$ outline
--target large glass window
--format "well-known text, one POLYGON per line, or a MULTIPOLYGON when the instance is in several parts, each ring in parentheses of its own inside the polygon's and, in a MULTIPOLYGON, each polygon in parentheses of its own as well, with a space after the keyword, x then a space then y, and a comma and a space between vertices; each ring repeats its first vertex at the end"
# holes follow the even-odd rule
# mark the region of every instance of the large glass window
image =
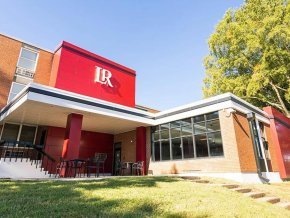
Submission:
POLYGON ((7 102, 8 103, 20 92, 25 88, 25 85, 19 83, 13 82, 12 83, 9 95, 7 102))
POLYGON ((18 62, 17 66, 31 71, 35 71, 37 59, 38 54, 37 52, 27 48, 23 47, 21 50, 21 53, 18 62))
POLYGON ((183 159, 208 157, 223 156, 223 149, 219 118, 218 112, 214 112, 206 114, 188 118, 180 120, 173 121, 169 123, 162 124, 158 126, 152 127, 152 139, 153 141, 152 146, 152 151, 154 151, 153 160, 157 161, 183 159))

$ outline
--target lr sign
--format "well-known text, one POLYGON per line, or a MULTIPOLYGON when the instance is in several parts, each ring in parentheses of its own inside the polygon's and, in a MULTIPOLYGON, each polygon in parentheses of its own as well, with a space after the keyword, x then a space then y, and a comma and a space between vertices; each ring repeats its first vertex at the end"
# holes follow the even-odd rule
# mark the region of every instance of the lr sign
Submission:
POLYGON ((95 82, 102 83, 100 84, 105 84, 111 87, 113 87, 112 83, 111 83, 110 79, 112 76, 112 75, 111 71, 105 69, 100 67, 96 66, 95 75, 95 82))

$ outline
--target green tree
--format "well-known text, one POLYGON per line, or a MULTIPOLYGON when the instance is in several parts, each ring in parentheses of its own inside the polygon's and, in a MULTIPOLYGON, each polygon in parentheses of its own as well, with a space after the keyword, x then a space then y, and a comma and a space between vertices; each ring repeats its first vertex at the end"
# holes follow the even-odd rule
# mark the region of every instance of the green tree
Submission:
POLYGON ((290 117, 290 18, 290 0, 246 0, 240 8, 235 10, 231 9, 226 12, 223 18, 216 27, 215 32, 209 37, 209 55, 205 58, 204 63, 206 70, 206 75, 203 90, 205 97, 228 92, 235 94, 259 107, 269 105, 273 106, 281 111, 288 117, 290 117))

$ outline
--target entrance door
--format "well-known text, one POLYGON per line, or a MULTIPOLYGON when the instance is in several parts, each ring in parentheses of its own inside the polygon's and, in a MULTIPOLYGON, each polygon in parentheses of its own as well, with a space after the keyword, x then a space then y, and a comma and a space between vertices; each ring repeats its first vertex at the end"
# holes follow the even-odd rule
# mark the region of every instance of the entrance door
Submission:
POLYGON ((121 153, 121 143, 115 143, 114 146, 114 155, 113 170, 113 175, 120 175, 121 171, 120 173, 121 153))

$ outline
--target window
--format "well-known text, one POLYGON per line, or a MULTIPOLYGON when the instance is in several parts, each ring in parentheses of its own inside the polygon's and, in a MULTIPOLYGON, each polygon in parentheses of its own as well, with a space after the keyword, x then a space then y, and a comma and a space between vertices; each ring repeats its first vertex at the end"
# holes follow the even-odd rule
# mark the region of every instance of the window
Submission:
POLYGON ((180 120, 173 121, 169 123, 159 125, 159 126, 152 127, 152 152, 154 152, 152 157, 154 161, 173 160, 193 158, 214 157, 219 156, 223 156, 223 149, 218 112, 215 112, 206 114, 180 120))
POLYGON ((20 55, 18 62, 17 67, 23 68, 30 71, 34 72, 36 67, 37 58, 38 56, 38 52, 28 48, 24 47, 22 47, 20 55))
POLYGON ((12 99, 20 92, 25 88, 25 85, 23 84, 18 83, 14 82, 12 82, 12 83, 9 95, 7 102, 7 103, 11 102, 12 99))
POLYGON ((3 129, 1 137, 1 141, 2 140, 21 141, 29 143, 34 143, 35 135, 37 128, 36 126, 32 126, 16 124, 5 123, 3 129))

